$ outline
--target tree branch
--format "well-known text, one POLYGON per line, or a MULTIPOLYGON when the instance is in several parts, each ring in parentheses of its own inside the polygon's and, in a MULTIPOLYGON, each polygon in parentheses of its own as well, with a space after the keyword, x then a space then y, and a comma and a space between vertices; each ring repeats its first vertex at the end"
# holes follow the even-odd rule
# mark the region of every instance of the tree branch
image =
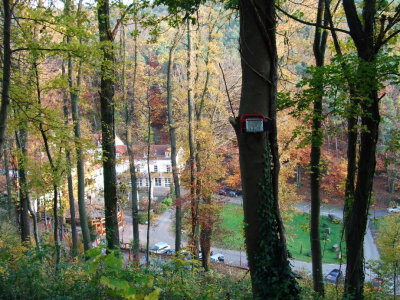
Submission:
POLYGON ((294 20, 303 24, 320 28, 330 30, 332 30, 344 33, 350 35, 350 31, 338 28, 332 28, 329 26, 319 25, 315 23, 309 22, 298 18, 290 14, 281 8, 277 5, 275 5, 276 9, 281 12, 288 17, 294 20))

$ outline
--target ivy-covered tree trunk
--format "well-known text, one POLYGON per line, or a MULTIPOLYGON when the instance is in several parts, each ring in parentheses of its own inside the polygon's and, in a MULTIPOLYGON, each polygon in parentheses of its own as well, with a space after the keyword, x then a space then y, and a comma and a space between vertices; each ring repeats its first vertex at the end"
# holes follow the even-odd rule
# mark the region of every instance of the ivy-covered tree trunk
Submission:
POLYGON ((103 161, 104 187, 105 216, 107 245, 109 249, 117 249, 119 246, 119 232, 117 212, 117 187, 116 183, 115 154, 115 133, 114 110, 114 93, 115 59, 113 44, 113 34, 110 27, 110 9, 108 0, 100 0, 98 3, 98 23, 101 46, 103 57, 101 68, 101 75, 100 92, 102 139, 103 161))
POLYGON ((172 169, 174 186, 175 198, 176 215, 175 217, 176 221, 175 230, 175 251, 179 251, 181 249, 182 229, 181 197, 180 183, 179 176, 179 172, 177 164, 177 151, 176 132, 175 123, 173 115, 173 101, 172 97, 173 91, 173 85, 172 76, 174 59, 174 55, 177 44, 179 40, 179 30, 175 36, 172 44, 169 51, 168 61, 167 78, 167 111, 171 150, 171 165, 172 169))
MULTIPOLYGON (((323 140, 321 121, 323 117, 322 104, 324 90, 322 74, 318 70, 314 75, 314 93, 312 123, 311 152, 310 153, 310 167, 311 171, 310 176, 311 202, 310 235, 310 241, 312 256, 313 289, 323 297, 324 293, 322 262, 322 255, 320 237, 320 198, 321 162, 321 148, 323 140)), ((324 66, 324 59, 327 37, 327 31, 323 31, 319 28, 315 28, 313 50, 317 68, 324 66)), ((319 0, 318 5, 317 17, 316 24, 320 26, 324 23, 325 26, 327 21, 323 21, 324 17, 325 0, 319 0)))
POLYGON ((8 111, 8 107, 10 102, 9 96, 10 88, 11 66, 11 26, 12 8, 10 0, 3 0, 3 48, 2 75, 2 91, 1 95, 0 118, 0 148, 1 150, 4 143, 4 138, 5 134, 8 111))
POLYGON ((289 264, 283 227, 279 212, 278 197, 278 185, 279 159, 277 154, 276 131, 276 113, 277 61, 275 33, 275 16, 274 1, 250 0, 241 0, 239 4, 240 14, 240 47, 242 58, 242 91, 240 103, 239 118, 232 121, 238 138, 241 175, 242 179, 245 232, 245 239, 252 284, 254 299, 299 299, 299 289, 289 264), (266 117, 271 119, 273 129, 268 133, 242 133, 239 119, 243 114, 262 114, 266 117))

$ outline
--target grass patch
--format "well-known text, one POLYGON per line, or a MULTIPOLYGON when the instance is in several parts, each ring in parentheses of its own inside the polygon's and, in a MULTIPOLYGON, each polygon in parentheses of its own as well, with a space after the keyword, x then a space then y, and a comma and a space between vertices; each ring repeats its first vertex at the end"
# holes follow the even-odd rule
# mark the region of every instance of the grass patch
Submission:
MULTIPOLYGON (((243 224, 243 213, 241 205, 231 204, 225 204, 221 214, 221 220, 219 227, 216 231, 214 237, 214 246, 222 248, 235 250, 244 249, 243 224)), ((297 213, 293 212, 285 216, 284 220, 289 251, 295 260, 311 261, 311 257, 306 255, 311 251, 309 233, 309 214, 297 213)), ((338 253, 332 250, 334 244, 339 244, 341 236, 342 223, 338 224, 332 223, 328 217, 322 215, 321 220, 321 246, 323 253, 323 263, 338 263, 338 253), (330 234, 325 233, 326 228, 330 228, 330 234)), ((346 249, 342 249, 343 255, 346 249)))

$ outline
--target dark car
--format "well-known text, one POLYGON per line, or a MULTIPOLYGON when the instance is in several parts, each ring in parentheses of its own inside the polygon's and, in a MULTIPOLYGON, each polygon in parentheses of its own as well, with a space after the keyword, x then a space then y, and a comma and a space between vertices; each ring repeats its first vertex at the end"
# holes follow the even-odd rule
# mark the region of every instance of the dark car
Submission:
POLYGON ((333 269, 333 270, 329 272, 326 276, 324 280, 324 282, 336 284, 342 279, 343 275, 342 271, 338 269, 333 269))
POLYGON ((236 197, 240 195, 242 195, 242 193, 241 191, 229 188, 221 188, 219 191, 219 195, 227 196, 232 197, 236 197))

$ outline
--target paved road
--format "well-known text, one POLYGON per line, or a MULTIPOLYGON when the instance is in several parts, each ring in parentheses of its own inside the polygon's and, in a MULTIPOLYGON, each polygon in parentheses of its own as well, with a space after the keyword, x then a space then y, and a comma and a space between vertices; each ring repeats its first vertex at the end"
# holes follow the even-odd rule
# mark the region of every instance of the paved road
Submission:
MULTIPOLYGON (((174 248, 175 239, 174 237, 173 226, 174 212, 172 208, 159 216, 157 220, 152 225, 150 231, 150 247, 157 242, 163 241, 169 244, 174 248)), ((215 253, 222 253, 225 257, 225 263, 234 266, 243 266, 247 265, 247 258, 245 252, 218 248, 213 247, 212 250, 215 253)), ((365 239, 365 254, 366 260, 375 259, 379 259, 379 254, 369 229, 368 230, 365 239)), ((133 239, 132 228, 132 221, 130 216, 125 216, 125 224, 124 228, 120 230, 120 238, 125 242, 129 242, 133 239)), ((311 273, 312 267, 311 263, 302 261, 290 260, 294 270, 311 273)), ((334 214, 337 218, 342 218, 342 212, 338 207, 323 206, 321 210, 322 215, 334 214)), ((323 264, 323 271, 325 275, 334 268, 340 268, 344 271, 346 267, 345 265, 331 264, 323 264)), ((139 225, 141 246, 145 246, 146 241, 147 225, 139 225)), ((299 211, 309 212, 309 204, 299 204, 297 208, 299 211)), ((240 203, 240 199, 236 198, 234 200, 240 203)), ((187 242, 183 241, 183 246, 185 246, 187 242)), ((370 279, 368 275, 367 273, 367 280, 370 279)))

